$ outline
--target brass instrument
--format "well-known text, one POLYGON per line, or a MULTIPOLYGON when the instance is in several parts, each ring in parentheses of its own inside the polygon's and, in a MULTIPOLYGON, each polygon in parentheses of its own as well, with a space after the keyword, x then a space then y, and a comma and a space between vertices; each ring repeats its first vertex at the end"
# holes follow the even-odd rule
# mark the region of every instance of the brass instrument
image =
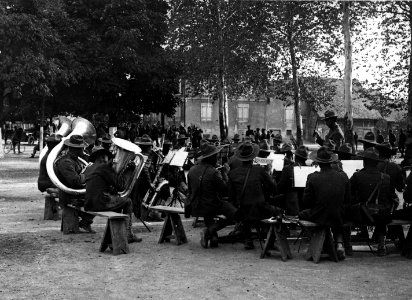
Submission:
MULTIPOLYGON (((163 180, 163 181, 159 183, 159 184, 154 191, 154 194, 150 197, 152 190, 153 192, 152 188, 149 188, 144 197, 142 201, 143 206, 147 208, 151 206, 157 194, 161 189, 163 186, 169 183, 167 180, 163 180)), ((157 164, 160 165, 153 180, 152 184, 156 184, 161 173, 163 166, 164 155, 162 154, 161 149, 157 149, 156 151, 152 151, 157 155, 157 164)))
MULTIPOLYGON (((68 118, 64 116, 60 116, 53 120, 53 122, 59 130, 55 133, 55 135, 59 135, 63 137, 66 137, 72 130, 72 121, 68 118)), ((39 155, 39 164, 46 153, 47 153, 48 149, 47 144, 43 149, 39 155)))
POLYGON ((85 194, 86 191, 85 188, 76 190, 76 189, 69 188, 60 182, 54 171, 54 165, 55 161, 62 150, 64 145, 64 141, 69 138, 73 135, 79 135, 83 136, 84 140, 88 144, 94 143, 96 136, 96 131, 93 125, 87 120, 83 118, 79 117, 74 120, 71 125, 71 133, 62 139, 62 141, 57 145, 53 149, 50 153, 47 159, 46 166, 47 172, 51 180, 57 188, 67 193, 75 195, 80 195, 85 194))
POLYGON ((123 197, 129 197, 130 194, 134 186, 136 181, 140 174, 144 166, 145 160, 148 158, 141 154, 141 150, 139 146, 129 141, 119 138, 112 138, 113 146, 113 162, 112 166, 115 171, 119 176, 123 176, 126 169, 129 164, 133 163, 135 167, 131 175, 126 178, 126 183, 124 186, 124 190, 118 192, 118 196, 123 197))

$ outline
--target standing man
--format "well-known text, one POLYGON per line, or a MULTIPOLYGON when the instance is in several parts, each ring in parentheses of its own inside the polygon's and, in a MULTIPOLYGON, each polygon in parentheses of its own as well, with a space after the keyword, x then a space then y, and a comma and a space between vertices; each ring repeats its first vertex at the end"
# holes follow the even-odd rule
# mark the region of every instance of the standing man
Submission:
MULTIPOLYGON (((76 189, 83 189, 85 186, 85 177, 82 163, 79 161, 79 157, 83 157, 83 150, 86 146, 83 137, 80 135, 72 135, 70 139, 66 139, 64 143, 68 148, 68 152, 56 160, 54 166, 55 174, 63 184, 69 188, 76 189)), ((83 196, 70 194, 63 190, 59 190, 59 201, 62 206, 67 206, 67 204, 71 204, 80 207, 84 206, 84 200, 83 196)), ((78 227, 90 233, 96 233, 92 230, 91 226, 93 219, 83 212, 79 211, 80 222, 78 227)))
POLYGON ((395 147, 396 139, 396 137, 393 132, 391 128, 389 131, 388 137, 389 141, 389 142, 392 148, 395 147))
POLYGON ((340 147, 344 142, 344 137, 343 132, 339 125, 337 123, 337 115, 332 111, 327 110, 325 113, 324 121, 329 128, 329 132, 328 133, 325 137, 325 139, 322 139, 318 133, 316 131, 316 141, 319 145, 323 146, 325 141, 331 140, 334 142, 336 150, 337 149, 341 148, 340 147))
POLYGON ((354 132, 354 137, 353 135, 355 145, 355 149, 357 150, 358 144, 358 137, 357 132, 354 132))
POLYGON ((401 152, 401 157, 404 157, 405 147, 406 140, 406 136, 402 129, 400 129, 398 145, 399 149, 400 154, 401 152))
POLYGON ((377 130, 377 132, 376 143, 380 144, 384 142, 384 138, 383 135, 382 135, 380 130, 377 130))
POLYGON ((246 137, 253 136, 254 136, 254 132, 253 131, 250 127, 250 125, 247 125, 247 130, 245 134, 246 137))

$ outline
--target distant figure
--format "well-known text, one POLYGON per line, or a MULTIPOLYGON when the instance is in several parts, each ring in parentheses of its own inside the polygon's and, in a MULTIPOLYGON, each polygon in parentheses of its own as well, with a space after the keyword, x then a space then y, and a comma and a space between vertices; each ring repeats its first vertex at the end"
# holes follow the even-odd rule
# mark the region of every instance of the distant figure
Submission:
POLYGON ((357 151, 358 143, 358 136, 356 132, 355 131, 353 138, 354 138, 355 148, 357 151))
POLYGON ((15 126, 12 138, 12 142, 13 150, 14 154, 16 154, 16 150, 15 148, 17 144, 19 154, 23 152, 20 151, 20 145, 22 138, 23 133, 23 129, 21 127, 17 128, 17 126, 15 126))
POLYGON ((406 136, 402 129, 400 129, 398 144, 399 152, 401 153, 401 157, 404 157, 405 148, 406 136))
POLYGON ((250 127, 250 125, 247 125, 247 129, 248 128, 245 134, 246 136, 247 137, 253 135, 254 137, 254 132, 253 131, 250 127))
POLYGON ((380 144, 384 142, 384 138, 383 135, 382 135, 380 130, 377 130, 377 132, 376 143, 380 144))
POLYGON ((389 142, 391 146, 391 147, 395 147, 396 139, 396 137, 391 129, 389 131, 389 137, 388 135, 389 142))
POLYGON ((328 133, 325 137, 325 139, 322 139, 319 134, 315 131, 316 137, 316 141, 319 145, 323 146, 325 141, 329 141, 330 140, 334 142, 336 149, 340 149, 339 148, 344 142, 344 137, 343 132, 339 125, 337 123, 337 115, 332 111, 326 111, 325 114, 324 120, 326 124, 329 128, 330 129, 328 133))

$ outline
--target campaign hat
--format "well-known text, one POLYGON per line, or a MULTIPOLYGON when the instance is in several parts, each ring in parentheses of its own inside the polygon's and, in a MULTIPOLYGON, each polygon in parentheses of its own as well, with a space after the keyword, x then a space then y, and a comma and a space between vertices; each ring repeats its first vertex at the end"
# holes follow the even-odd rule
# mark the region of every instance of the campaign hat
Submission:
POLYGON ((69 137, 71 138, 65 140, 64 143, 66 145, 73 148, 83 148, 87 145, 84 142, 84 138, 80 135, 73 135, 69 137))
POLYGON ((222 150, 222 147, 218 147, 213 144, 214 143, 207 143, 209 142, 201 144, 200 148, 201 156, 198 157, 199 160, 206 159, 204 158, 210 157, 218 153, 222 150))
POLYGON ((374 147, 370 147, 364 151, 357 154, 357 156, 363 158, 361 159, 366 159, 378 161, 381 161, 380 157, 379 159, 379 154, 378 150, 374 147))
POLYGON ((324 119, 323 120, 331 119, 333 118, 337 119, 338 116, 337 116, 335 112, 331 110, 327 110, 325 113, 324 119))
POLYGON ((256 144, 251 143, 250 141, 246 141, 241 144, 237 147, 235 155, 238 160, 243 161, 249 161, 254 159, 258 155, 259 151, 259 146, 256 144))
POLYGON ((138 146, 139 145, 146 146, 153 146, 153 142, 149 135, 145 134, 137 141, 138 146))
POLYGON ((94 162, 99 155, 107 155, 110 160, 112 157, 112 153, 108 150, 104 148, 101 146, 96 146, 94 147, 93 147, 92 151, 89 157, 89 161, 92 162, 94 162))
POLYGON ((294 154, 299 157, 306 159, 308 158, 308 151, 307 147, 302 145, 303 146, 299 146, 297 150, 296 150, 294 154))
POLYGON ((291 143, 284 143, 279 151, 281 153, 293 152, 292 151, 293 148, 291 143))
POLYGON ((312 161, 319 163, 325 163, 325 164, 334 162, 338 160, 338 155, 334 153, 329 149, 326 147, 322 146, 316 151, 312 151, 309 156, 312 161))

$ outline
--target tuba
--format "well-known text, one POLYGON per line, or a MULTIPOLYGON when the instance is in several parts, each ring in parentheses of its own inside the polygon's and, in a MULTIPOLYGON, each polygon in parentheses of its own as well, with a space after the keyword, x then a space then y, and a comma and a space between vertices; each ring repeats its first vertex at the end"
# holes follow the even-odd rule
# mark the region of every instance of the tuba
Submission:
MULTIPOLYGON (((56 135, 61 135, 59 136, 65 137, 70 133, 72 129, 71 130, 72 121, 66 117, 62 116, 60 116, 53 120, 53 122, 56 126, 58 129, 57 133, 56 131, 55 134, 56 135)), ((44 155, 47 153, 48 149, 47 144, 43 149, 41 153, 39 155, 39 163, 40 163, 44 155)))
POLYGON ((81 135, 84 139, 87 144, 93 144, 96 138, 96 131, 93 125, 87 120, 83 118, 79 117, 72 121, 71 128, 72 130, 70 134, 63 138, 61 142, 53 148, 49 155, 47 159, 46 166, 47 172, 51 180, 57 188, 65 192, 70 194, 77 195, 85 194, 85 189, 80 189, 78 190, 66 187, 63 183, 60 182, 54 171, 54 163, 61 151, 64 145, 64 141, 69 138, 73 135, 81 135))
POLYGON ((125 183, 122 191, 118 191, 118 195, 125 198, 129 196, 134 186, 136 181, 140 174, 144 166, 144 164, 147 158, 141 154, 141 150, 139 146, 129 141, 119 138, 112 138, 113 146, 113 164, 112 166, 117 175, 125 179, 125 183), (126 174, 125 170, 126 171, 131 162, 135 167, 131 174, 126 174))

